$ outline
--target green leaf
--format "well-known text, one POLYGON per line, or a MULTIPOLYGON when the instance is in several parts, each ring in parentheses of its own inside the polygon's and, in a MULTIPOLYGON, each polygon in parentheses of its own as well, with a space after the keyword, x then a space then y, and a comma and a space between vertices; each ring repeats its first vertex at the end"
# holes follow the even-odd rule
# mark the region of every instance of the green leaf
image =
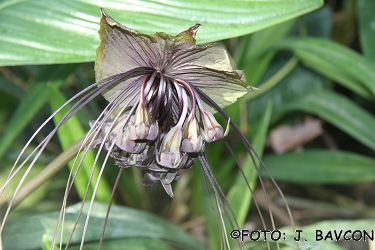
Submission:
POLYGON ((279 49, 287 49, 292 50, 301 61, 313 69, 325 76, 341 84, 361 96, 369 99, 370 98, 374 99, 375 93, 375 85, 373 84, 375 81, 375 64, 366 58, 354 51, 335 42, 322 39, 307 37, 300 37, 298 38, 290 38, 280 41, 275 47, 279 49))
POLYGON ((254 0, 240 1, 218 1, 191 1, 177 0, 172 2, 136 1, 125 0, 114 2, 79 0, 14 1, 10 0, 0 3, 0 40, 2 45, 0 51, 0 65, 11 65, 93 61, 95 57, 95 50, 99 43, 97 32, 99 28, 98 22, 100 18, 99 7, 103 8, 116 20, 130 28, 149 34, 162 31, 173 35, 197 23, 201 23, 203 26, 197 37, 199 43, 205 43, 243 35, 262 29, 293 18, 318 8, 323 4, 323 0, 270 0, 258 1, 254 0))
POLYGON ((236 63, 239 68, 243 69, 247 77, 248 84, 251 86, 257 85, 259 80, 266 70, 271 60, 276 52, 269 49, 273 44, 284 37, 288 33, 295 21, 294 19, 270 27, 266 29, 257 32, 251 35, 241 38, 239 45, 234 56, 236 63))
MULTIPOLYGON (((156 246, 161 246, 160 241, 166 241, 171 242, 179 247, 179 249, 204 249, 201 245, 187 234, 174 225, 155 215, 133 209, 113 205, 109 217, 104 237, 106 244, 112 245, 121 242, 115 242, 118 240, 129 240, 132 242, 134 249, 145 249, 144 238, 148 242, 156 240, 156 246)), ((43 235, 48 235, 51 241, 55 230, 58 212, 41 215, 25 217, 8 223, 5 227, 3 233, 3 244, 4 249, 40 249, 43 235)), ((95 203, 90 217, 90 221, 85 241, 94 249, 97 249, 101 234, 107 208, 107 204, 95 203)), ((81 204, 77 204, 68 208, 66 212, 64 228, 63 243, 67 241, 81 204)), ((80 217, 76 231, 73 236, 70 246, 79 245, 81 241, 81 235, 88 209, 88 205, 86 203, 82 216, 80 217)))
POLYGON ((357 5, 359 24, 359 29, 360 41, 363 54, 369 59, 373 62, 375 62, 375 46, 374 48, 375 40, 375 15, 374 17, 375 9, 375 2, 366 0, 358 0, 357 5))
POLYGON ((51 248, 52 242, 50 238, 47 234, 44 234, 42 237, 42 250, 57 250, 59 249, 58 246, 54 245, 53 248, 51 248))
MULTIPOLYGON (((74 182, 81 200, 83 198, 86 192, 86 188, 88 184, 92 170, 93 170, 93 175, 88 192, 88 198, 91 198, 99 175, 100 167, 95 167, 95 153, 91 150, 87 152, 74 182)), ((78 140, 85 136, 84 130, 77 117, 73 116, 61 127, 58 129, 57 133, 63 150, 66 150, 78 140)), ((49 85, 48 87, 52 111, 53 112, 63 105, 66 101, 64 97, 55 86, 49 85)), ((111 189, 103 176, 101 176, 96 195, 96 200, 108 202, 111 196, 111 189)), ((70 107, 68 106, 55 115, 53 119, 56 126, 63 117, 66 112, 68 112, 70 107)), ((79 156, 78 159, 74 166, 74 171, 76 170, 81 159, 79 156)), ((75 160, 71 160, 68 164, 71 170, 75 160)))
MULTIPOLYGON (((324 86, 324 80, 320 75, 300 65, 296 65, 284 78, 281 79, 277 76, 279 82, 269 90, 263 94, 251 100, 253 94, 256 95, 256 91, 248 93, 241 101, 250 97, 250 101, 247 102, 247 114, 250 124, 257 123, 267 106, 268 100, 273 100, 274 105, 272 121, 273 121, 281 116, 285 112, 285 108, 288 104, 292 104, 300 99, 304 99, 307 96, 317 91, 321 90, 324 86)), ((281 56, 277 56, 274 60, 265 74, 264 78, 267 82, 279 74, 285 67, 288 62, 287 59, 281 56)), ((258 87, 262 90, 262 84, 258 87)))
MULTIPOLYGON (((271 174, 276 180, 297 183, 318 183, 323 184, 346 183, 351 183, 373 181, 375 180, 375 159, 354 153, 339 151, 313 150, 310 150, 299 153, 290 153, 282 155, 272 155, 264 158, 264 162, 271 174)), ((262 176, 267 177, 265 171, 262 171, 262 176)))
POLYGON ((295 101, 283 107, 286 110, 301 110, 318 116, 342 130, 373 150, 375 150, 375 135, 373 131, 375 127, 375 117, 369 113, 358 105, 345 97, 330 91, 326 90, 324 91, 320 91, 295 101))
POLYGON ((254 34, 241 38, 241 39, 235 52, 234 58, 238 66, 245 66, 249 61, 253 60, 266 52, 273 44, 281 39, 288 33, 292 26, 295 22, 295 18, 291 20, 287 21, 267 28, 254 33, 254 34))

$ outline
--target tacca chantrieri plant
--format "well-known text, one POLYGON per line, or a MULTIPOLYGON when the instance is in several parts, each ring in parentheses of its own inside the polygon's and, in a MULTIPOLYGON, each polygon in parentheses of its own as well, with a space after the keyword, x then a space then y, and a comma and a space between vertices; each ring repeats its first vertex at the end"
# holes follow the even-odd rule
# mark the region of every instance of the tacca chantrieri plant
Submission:
MULTIPOLYGON (((232 103, 251 89, 247 84, 243 71, 233 70, 226 50, 215 43, 200 47, 195 45, 195 35, 201 25, 197 24, 173 36, 159 32, 152 35, 148 35, 129 29, 114 20, 101 9, 102 15, 99 32, 101 43, 97 50, 95 69, 97 82, 78 93, 47 119, 28 142, 15 164, 6 182, 0 189, 0 196, 7 184, 20 169, 36 154, 26 170, 25 177, 58 128, 94 98, 102 94, 109 103, 97 119, 90 122, 90 129, 81 147, 84 152, 97 147, 99 152, 106 151, 108 156, 113 157, 116 163, 121 169, 133 166, 144 170, 143 185, 151 186, 160 181, 168 195, 173 197, 171 183, 178 178, 178 170, 192 167, 197 158, 212 187, 220 205, 225 209, 225 202, 221 201, 222 192, 217 190, 218 185, 212 173, 205 155, 205 145, 222 139, 228 134, 229 123, 238 134, 250 154, 253 150, 250 144, 221 108, 232 103), (22 155, 35 137, 57 112, 74 100, 78 100, 52 132, 48 135, 22 163, 17 166, 22 155), (213 116, 213 111, 218 111, 228 122, 227 128, 223 129, 213 116)), ((58 225, 62 219, 68 195, 75 176, 71 172, 58 225)), ((22 179, 13 196, 5 216, 7 217, 13 201, 24 179, 22 179)), ((77 172, 82 162, 76 158, 77 172)), ((0 226, 0 235, 5 223, 5 219, 0 226)), ((81 245, 82 249, 85 236, 83 234, 81 245)), ((87 227, 89 212, 85 226, 87 227)))
POLYGON ((201 25, 197 24, 175 36, 159 33, 148 35, 131 30, 115 21, 103 11, 100 32, 101 43, 97 51, 97 58, 95 66, 97 81, 102 81, 109 78, 114 79, 108 83, 99 84, 103 95, 110 103, 110 107, 103 115, 100 121, 92 121, 90 125, 95 130, 100 130, 100 134, 91 145, 100 147, 104 143, 103 150, 109 151, 111 156, 115 158, 117 165, 125 167, 134 166, 145 170, 143 181, 144 185, 150 186, 160 180, 168 195, 172 196, 171 182, 178 177, 177 171, 182 168, 190 168, 193 164, 193 160, 200 156, 204 156, 205 145, 224 138, 228 131, 224 131, 211 113, 212 109, 207 105, 214 101, 222 106, 232 103, 240 96, 247 92, 245 75, 240 71, 233 70, 227 52, 220 46, 215 44, 199 47, 195 45, 195 35, 201 25))

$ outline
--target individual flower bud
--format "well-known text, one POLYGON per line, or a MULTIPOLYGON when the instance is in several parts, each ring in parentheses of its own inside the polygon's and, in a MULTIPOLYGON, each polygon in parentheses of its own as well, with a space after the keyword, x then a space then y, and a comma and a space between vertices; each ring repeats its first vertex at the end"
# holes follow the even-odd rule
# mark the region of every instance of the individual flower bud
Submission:
POLYGON ((116 146, 117 146, 124 151, 133 154, 138 154, 142 152, 145 148, 146 147, 146 143, 142 142, 134 142, 136 141, 130 139, 129 127, 132 125, 128 124, 118 130, 116 138, 116 146))
POLYGON ((167 168, 178 168, 180 163, 181 163, 182 158, 181 157, 181 153, 180 149, 182 137, 182 130, 181 126, 177 125, 176 125, 165 135, 162 141, 161 146, 156 158, 158 164, 167 168), (157 159, 159 155, 160 159, 157 159))
POLYGON ((203 152, 205 147, 204 142, 202 137, 199 133, 199 128, 198 123, 195 117, 196 116, 191 116, 192 118, 187 120, 189 121, 185 123, 184 131, 184 135, 185 139, 182 140, 181 147, 181 151, 183 152, 190 153, 194 153, 203 152))
MULTIPOLYGON (((204 129, 201 129, 201 133, 203 137, 204 140, 208 143, 209 143, 223 139, 228 133, 229 129, 228 125, 227 128, 225 132, 224 132, 222 127, 221 126, 216 120, 214 116, 210 113, 204 110, 201 110, 201 113, 202 121, 204 129)), ((228 124, 229 126, 229 122, 228 120, 228 124)))
POLYGON ((140 104, 137 109, 134 116, 134 123, 131 120, 131 123, 133 123, 130 127, 130 139, 134 141, 137 140, 148 140, 152 141, 155 140, 158 134, 158 123, 156 122, 153 124, 150 123, 150 115, 145 106, 141 104, 140 104))

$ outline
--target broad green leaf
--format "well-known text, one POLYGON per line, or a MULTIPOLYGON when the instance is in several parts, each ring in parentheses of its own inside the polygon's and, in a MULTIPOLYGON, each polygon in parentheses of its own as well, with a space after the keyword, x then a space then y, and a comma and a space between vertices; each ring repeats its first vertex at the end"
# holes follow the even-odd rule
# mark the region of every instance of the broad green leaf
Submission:
MULTIPOLYGON (((318 150, 308 150, 300 153, 290 153, 282 155, 272 155, 264 158, 264 162, 275 179, 288 182, 299 183, 318 183, 323 184, 346 183, 366 182, 375 180, 375 159, 350 152, 318 150)), ((266 177, 266 173, 262 171, 262 176, 266 177)))
POLYGON ((287 49, 292 50, 299 59, 305 64, 325 76, 343 85, 343 86, 364 97, 374 99, 375 93, 375 68, 375 64, 363 56, 354 51, 335 42, 318 38, 304 37, 297 38, 290 38, 280 41, 275 47, 279 49, 287 49))
POLYGON ((320 91, 295 101, 283 107, 286 110, 298 110, 307 112, 318 116, 342 130, 373 150, 375 150, 375 135, 373 131, 375 127, 375 117, 369 113, 358 105, 345 97, 327 90, 325 91, 320 91))
POLYGON ((14 1, 10 0, 0 3, 0 40, 2 45, 0 51, 0 65, 11 65, 93 61, 95 57, 95 50, 99 43, 98 34, 100 14, 99 7, 103 8, 116 20, 132 29, 150 34, 159 31, 174 35, 198 22, 203 25, 197 37, 199 43, 205 43, 243 35, 262 29, 293 18, 318 8, 323 4, 323 0, 270 0, 258 1, 254 0, 240 1, 190 1, 178 0, 171 2, 137 1, 121 0, 123 1, 77 0, 14 1))
MULTIPOLYGON (((85 156, 79 171, 74 182, 81 200, 84 197, 91 173, 93 170, 93 175, 87 197, 91 199, 99 174, 99 172, 102 166, 94 166, 95 158, 95 152, 90 149, 85 156)), ((67 149, 77 141, 85 136, 85 132, 77 117, 72 116, 64 125, 58 129, 57 133, 63 150, 67 149)), ((52 112, 56 110, 66 102, 64 97, 55 86, 49 85, 48 87, 52 112)), ((102 175, 96 194, 96 200, 108 202, 110 200, 111 190, 104 177, 102 175)), ((69 106, 68 106, 54 116, 55 125, 57 125, 64 115, 69 110, 69 106)), ((68 163, 70 169, 74 168, 73 175, 77 168, 84 153, 83 151, 73 167, 74 159, 68 163)))
MULTIPOLYGON (((117 240, 131 240, 134 247, 133 249, 144 249, 143 238, 147 241, 156 240, 155 244, 160 246, 160 240, 171 242, 179 247, 179 249, 204 249, 201 245, 187 234, 172 224, 152 214, 125 207, 117 206, 113 205, 111 210, 104 237, 106 243, 110 245, 115 244, 117 240)), ((51 241, 55 230, 58 212, 48 214, 26 217, 10 222, 5 227, 3 233, 3 239, 4 249, 40 249, 43 235, 48 235, 51 241)), ((97 249, 101 234, 107 208, 107 204, 95 203, 92 210, 85 242, 90 243, 93 249, 97 249)), ((63 232, 63 243, 65 243, 69 236, 81 204, 77 204, 68 208, 66 212, 65 221, 63 232)), ((80 244, 82 231, 85 221, 88 209, 88 203, 84 208, 82 216, 80 217, 76 231, 73 236, 70 247, 80 244)))
POLYGON ((373 62, 375 62, 375 24, 375 1, 363 0, 358 0, 357 5, 359 24, 359 29, 360 41, 363 54, 369 59, 373 62))
POLYGON ((37 75, 38 80, 31 86, 29 90, 24 96, 21 101, 21 102, 10 119, 8 124, 0 140, 0 159, 6 152, 8 148, 12 143, 32 120, 37 113, 42 107, 46 101, 48 96, 48 92, 47 83, 59 86, 63 83, 64 78, 66 78, 76 67, 76 65, 73 64, 69 65, 60 65, 44 67, 41 67, 42 71, 37 75))

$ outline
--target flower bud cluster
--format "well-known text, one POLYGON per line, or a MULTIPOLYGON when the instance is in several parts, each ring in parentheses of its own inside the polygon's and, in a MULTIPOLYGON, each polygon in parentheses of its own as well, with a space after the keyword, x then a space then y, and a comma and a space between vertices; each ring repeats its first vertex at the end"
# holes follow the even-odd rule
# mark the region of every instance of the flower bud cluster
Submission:
POLYGON ((181 80, 161 82, 164 78, 145 76, 140 93, 139 101, 136 105, 132 112, 127 111, 112 117, 104 121, 91 121, 90 125, 94 131, 100 130, 93 143, 93 147, 100 147, 103 143, 102 150, 110 151, 110 155, 115 159, 116 164, 122 167, 134 166, 145 170, 143 181, 144 186, 151 186, 160 180, 168 195, 173 196, 171 185, 172 181, 178 179, 177 170, 184 168, 190 168, 199 154, 204 152, 206 144, 223 139, 227 134, 211 113, 206 110, 202 105, 199 97, 189 84, 181 80), (166 88, 172 91, 171 96, 165 93, 166 88))

